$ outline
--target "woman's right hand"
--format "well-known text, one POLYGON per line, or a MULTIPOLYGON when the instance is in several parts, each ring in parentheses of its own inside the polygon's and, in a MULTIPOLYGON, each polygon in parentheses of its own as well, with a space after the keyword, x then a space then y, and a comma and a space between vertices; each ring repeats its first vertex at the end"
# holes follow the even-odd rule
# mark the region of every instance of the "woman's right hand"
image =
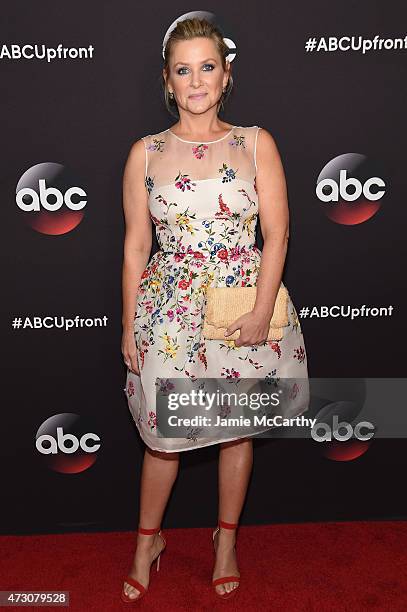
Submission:
POLYGON ((138 354, 135 340, 134 329, 127 329, 123 331, 121 348, 124 361, 127 366, 129 370, 138 375, 140 375, 138 360, 138 354))

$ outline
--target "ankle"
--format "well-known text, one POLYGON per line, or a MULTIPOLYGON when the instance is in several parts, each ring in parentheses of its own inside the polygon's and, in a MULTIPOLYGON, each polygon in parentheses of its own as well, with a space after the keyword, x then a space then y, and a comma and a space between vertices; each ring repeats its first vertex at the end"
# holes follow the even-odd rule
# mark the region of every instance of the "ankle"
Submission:
POLYGON ((231 522, 225 521, 221 519, 218 519, 218 526, 223 529, 232 530, 236 530, 238 526, 238 522, 233 523, 231 522))
POLYGON ((138 533, 137 538, 137 547, 144 550, 148 550, 154 548, 154 547, 159 539, 158 533, 153 534, 149 535, 138 533))
POLYGON ((234 547, 236 543, 236 530, 224 529, 221 528, 217 533, 215 538, 217 542, 218 547, 227 548, 234 547))

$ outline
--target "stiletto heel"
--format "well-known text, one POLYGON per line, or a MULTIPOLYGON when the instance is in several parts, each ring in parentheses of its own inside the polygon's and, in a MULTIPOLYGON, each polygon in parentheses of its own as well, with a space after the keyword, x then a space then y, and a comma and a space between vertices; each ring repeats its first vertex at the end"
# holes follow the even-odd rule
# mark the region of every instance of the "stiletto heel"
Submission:
MULTIPOLYGON (((224 584, 228 582, 236 582, 240 583, 240 576, 233 575, 229 576, 224 576, 219 578, 212 581, 212 585, 215 587, 220 584, 224 584)), ((221 527, 227 529, 236 529, 238 525, 237 523, 228 523, 224 521, 219 520, 218 525, 212 534, 213 544, 215 540, 215 537, 220 530, 221 527)), ((222 599, 227 599, 231 597, 237 592, 238 586, 231 591, 221 594, 215 589, 215 593, 222 599)), ((215 553, 216 555, 216 548, 215 553)))
MULTIPOLYGON (((136 603, 146 594, 148 589, 138 581, 130 576, 125 576, 124 581, 137 589, 139 592, 139 596, 131 598, 122 589, 121 597, 122 601, 126 603, 136 603)), ((152 535, 158 533, 163 542, 162 548, 158 555, 153 559, 152 563, 156 562, 157 564, 156 569, 158 573, 160 566, 160 561, 161 555, 164 550, 166 546, 166 541, 161 531, 160 527, 153 529, 147 529, 139 527, 138 532, 144 535, 152 535)))

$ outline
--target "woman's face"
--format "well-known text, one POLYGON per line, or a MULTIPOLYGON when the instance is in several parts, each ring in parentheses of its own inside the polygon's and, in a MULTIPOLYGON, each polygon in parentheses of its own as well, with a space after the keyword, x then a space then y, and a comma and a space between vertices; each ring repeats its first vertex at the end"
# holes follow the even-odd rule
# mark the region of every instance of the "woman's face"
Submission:
POLYGON ((168 90, 174 94, 178 107, 197 114, 203 113, 213 106, 217 104, 228 81, 230 65, 227 61, 227 71, 224 71, 218 51, 212 39, 202 37, 198 37, 190 40, 180 41, 173 45, 169 62, 168 90))

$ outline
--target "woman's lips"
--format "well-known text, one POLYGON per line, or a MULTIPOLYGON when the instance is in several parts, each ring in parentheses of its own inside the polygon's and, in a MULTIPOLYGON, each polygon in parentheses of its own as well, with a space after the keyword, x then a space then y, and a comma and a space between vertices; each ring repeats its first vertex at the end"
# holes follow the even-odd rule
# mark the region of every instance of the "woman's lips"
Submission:
POLYGON ((190 98, 195 99, 200 99, 202 98, 207 94, 205 93, 201 94, 198 94, 189 96, 190 98))

